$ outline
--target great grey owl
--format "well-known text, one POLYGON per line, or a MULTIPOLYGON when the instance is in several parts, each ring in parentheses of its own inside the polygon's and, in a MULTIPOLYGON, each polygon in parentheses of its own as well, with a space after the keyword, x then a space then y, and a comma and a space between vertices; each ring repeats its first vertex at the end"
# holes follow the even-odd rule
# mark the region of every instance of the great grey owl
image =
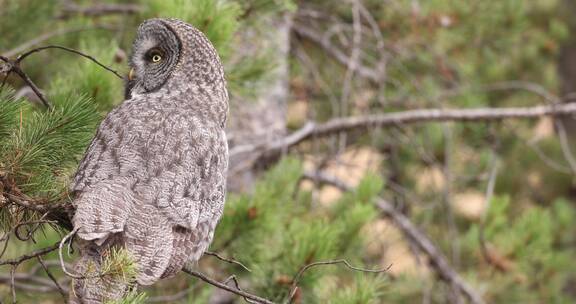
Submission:
POLYGON ((228 161, 228 148, 224 129, 228 111, 228 96, 223 69, 218 55, 210 42, 201 32, 185 22, 174 19, 150 19, 139 25, 130 62, 132 69, 127 81, 124 102, 109 113, 101 124, 79 167, 71 187, 75 194, 73 223, 82 257, 74 265, 75 273, 84 277, 74 280, 70 302, 75 303, 100 303, 119 298, 131 287, 112 275, 98 276, 107 255, 119 248, 127 250, 137 266, 136 282, 141 285, 150 285, 160 279, 172 276, 182 269, 185 263, 197 261, 207 248, 213 237, 215 227, 223 212, 228 161))

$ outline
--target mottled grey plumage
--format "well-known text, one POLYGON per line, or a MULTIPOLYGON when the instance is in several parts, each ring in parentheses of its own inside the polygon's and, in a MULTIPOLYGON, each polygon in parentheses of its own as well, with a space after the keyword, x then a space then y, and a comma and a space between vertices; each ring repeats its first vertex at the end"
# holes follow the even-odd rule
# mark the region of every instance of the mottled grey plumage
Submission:
MULTIPOLYGON (((73 204, 77 208, 73 220, 83 255, 74 267, 81 275, 94 265, 99 266, 103 256, 113 247, 126 248, 136 261, 138 272, 136 279, 138 284, 149 285, 161 278, 169 277, 180 271, 186 262, 198 260, 211 242, 215 227, 223 212, 228 161, 228 149, 224 130, 228 109, 228 98, 222 65, 216 52, 207 38, 191 25, 175 19, 150 19, 140 25, 133 49, 131 63, 135 77, 126 84, 126 100, 108 114, 100 126, 80 165, 71 188, 76 194, 73 204)), ((98 303, 119 297, 126 292, 127 285, 95 278, 75 280, 72 301, 83 303, 98 303)))

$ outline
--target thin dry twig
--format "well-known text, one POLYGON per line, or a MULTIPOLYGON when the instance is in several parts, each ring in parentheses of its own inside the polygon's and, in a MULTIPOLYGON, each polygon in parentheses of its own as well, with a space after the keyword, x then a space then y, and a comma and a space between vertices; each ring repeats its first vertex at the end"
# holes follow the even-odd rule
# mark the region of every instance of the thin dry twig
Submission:
MULTIPOLYGON (((330 41, 326 39, 323 39, 323 35, 310 28, 311 27, 301 24, 295 23, 292 29, 297 35, 317 44, 323 48, 326 52, 342 65, 348 65, 348 56, 341 50, 337 47, 330 41)), ((380 73, 365 66, 361 65, 356 65, 354 72, 360 76, 369 80, 375 83, 380 82, 383 77, 380 73)))
POLYGON ((206 255, 213 256, 219 259, 228 263, 234 264, 239 266, 246 270, 246 271, 251 272, 251 270, 246 266, 240 262, 236 260, 227 258, 224 257, 215 252, 207 251, 205 251, 204 254, 206 255))
POLYGON ((49 45, 47 46, 39 47, 31 50, 18 56, 15 62, 20 63, 24 59, 33 54, 44 50, 51 49, 58 49, 62 50, 79 55, 92 61, 101 67, 110 72, 116 75, 120 80, 125 78, 116 71, 109 67, 103 64, 95 58, 91 56, 77 50, 70 48, 62 46, 54 45, 49 45))
MULTIPOLYGON (((239 290, 243 290, 240 287, 239 283, 235 275, 231 275, 222 283, 227 284, 228 284, 228 282, 232 281, 237 289, 239 290)), ((253 301, 245 297, 243 297, 246 302, 251 303, 259 303, 254 301, 253 301)))
POLYGON ((43 214, 47 213, 46 218, 52 220, 56 220, 58 224, 66 229, 71 229, 72 226, 70 216, 70 211, 73 207, 69 204, 64 202, 60 202, 48 203, 39 201, 35 201, 27 196, 22 194, 16 195, 10 193, 4 192, 3 195, 9 203, 13 204, 22 208, 38 212, 43 214))
POLYGON ((38 97, 41 101, 44 106, 49 109, 53 109, 51 104, 44 95, 39 88, 31 79, 20 67, 17 61, 15 63, 11 65, 11 71, 9 72, 12 72, 16 74, 29 86, 38 97))
MULTIPOLYGON (((338 112, 339 116, 346 116, 348 111, 348 102, 352 88, 352 83, 356 69, 359 65, 360 55, 360 46, 362 39, 362 35, 360 15, 359 0, 351 0, 352 4, 353 28, 352 46, 351 47, 350 55, 347 61, 346 71, 342 86, 342 92, 339 105, 339 110, 338 112)), ((343 151, 346 145, 347 134, 343 132, 339 134, 339 151, 343 151)))
POLYGON ((49 49, 58 49, 79 55, 92 61, 101 67, 117 76, 119 79, 125 79, 118 72, 103 64, 93 57, 82 52, 66 47, 54 45, 49 45, 47 46, 39 47, 28 51, 20 55, 14 60, 12 60, 4 56, 0 56, 0 60, 4 61, 3 73, 5 70, 6 75, 3 81, 2 87, 9 74, 13 73, 17 74, 33 91, 38 97, 44 106, 50 110, 54 109, 51 104, 39 88, 23 70, 20 66, 21 62, 26 58, 31 55, 38 52, 49 49))
POLYGON ((59 242, 54 243, 56 244, 40 249, 39 249, 28 254, 26 254, 14 259, 9 259, 2 261, 0 261, 0 266, 5 265, 14 265, 16 266, 25 261, 36 257, 39 256, 46 254, 55 250, 58 248, 59 242))
POLYGON ((308 264, 302 267, 295 276, 292 281, 291 289, 290 290, 289 297, 286 303, 290 303, 296 293, 299 281, 305 272, 311 268, 319 266, 328 265, 334 265, 343 264, 348 268, 355 271, 373 273, 383 273, 388 271, 392 265, 382 269, 368 269, 356 267, 350 264, 347 260, 343 259, 336 259, 338 260, 319 261, 308 264))
POLYGON ((67 294, 59 283, 53 275, 45 264, 41 257, 42 256, 37 256, 37 259, 40 264, 50 279, 52 280, 59 292, 61 294, 65 302, 67 299, 67 294))
POLYGON ((74 229, 63 238, 62 239, 58 244, 58 252, 60 264, 62 271, 68 276, 75 279, 82 279, 98 277, 100 275, 90 276, 81 276, 73 274, 67 271, 64 260, 62 252, 62 248, 64 244, 76 234, 77 230, 78 229, 74 229))
POLYGON ((196 277, 205 282, 209 284, 219 288, 238 295, 256 302, 257 303, 270 304, 274 304, 275 302, 269 300, 255 295, 242 290, 238 288, 232 287, 224 283, 218 281, 209 277, 202 273, 191 269, 187 266, 182 270, 186 273, 192 276, 196 277))

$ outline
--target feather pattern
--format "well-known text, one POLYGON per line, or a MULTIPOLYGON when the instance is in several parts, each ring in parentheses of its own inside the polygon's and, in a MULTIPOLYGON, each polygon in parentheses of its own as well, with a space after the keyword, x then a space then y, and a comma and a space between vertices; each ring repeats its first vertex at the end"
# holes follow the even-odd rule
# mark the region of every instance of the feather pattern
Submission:
MULTIPOLYGON (((226 136, 224 132, 228 109, 228 98, 222 65, 215 50, 203 34, 188 24, 174 19, 151 19, 140 25, 134 47, 132 65, 136 72, 136 80, 127 83, 126 100, 107 115, 101 124, 79 167, 71 188, 75 195, 74 204, 76 211, 73 220, 81 249, 81 258, 76 262, 75 271, 82 275, 99 268, 103 256, 112 248, 124 248, 129 252, 137 267, 136 283, 149 286, 161 278, 174 276, 188 262, 197 261, 209 245, 224 207, 228 152, 226 136), (143 57, 150 48, 162 50, 167 62, 163 67, 151 65, 143 57)), ((119 298, 128 290, 131 282, 112 282, 101 284, 92 279, 79 279, 74 283, 75 291, 70 301, 74 303, 99 303, 119 298)))

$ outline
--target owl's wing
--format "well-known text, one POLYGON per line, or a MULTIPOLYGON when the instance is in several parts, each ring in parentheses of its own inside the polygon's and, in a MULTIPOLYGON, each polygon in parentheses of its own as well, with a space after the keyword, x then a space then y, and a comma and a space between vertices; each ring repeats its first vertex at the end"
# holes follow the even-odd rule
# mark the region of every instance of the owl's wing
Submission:
POLYGON ((165 158, 165 162, 152 169, 154 177, 145 185, 136 186, 136 190, 144 196, 153 198, 152 203, 167 219, 172 228, 172 254, 167 268, 161 277, 169 277, 181 270, 186 261, 196 261, 200 258, 211 242, 215 228, 223 212, 226 188, 226 174, 228 163, 228 152, 227 143, 224 131, 217 126, 210 127, 200 122, 190 120, 186 122, 174 123, 171 129, 178 141, 162 152, 165 158))
POLYGON ((223 212, 227 164, 227 144, 224 132, 220 126, 210 124, 199 119, 184 116, 175 109, 142 107, 111 112, 102 124, 81 165, 72 187, 80 195, 76 201, 77 214, 74 227, 83 227, 83 238, 96 239, 108 232, 124 231, 126 238, 125 244, 127 249, 134 254, 143 273, 136 278, 142 284, 150 284, 161 276, 168 276, 180 270, 187 260, 198 260, 211 241, 214 229, 223 212), (107 184, 115 190, 104 199, 97 199, 107 184), (116 217, 112 221, 107 213, 116 217), (123 114, 129 112, 130 116, 123 114))
POLYGON ((162 277, 169 277, 180 271, 187 261, 198 261, 211 242, 215 228, 222 214, 224 207, 226 180, 226 173, 228 162, 227 142, 223 131, 218 129, 213 132, 196 132, 188 143, 182 143, 182 154, 177 157, 182 163, 178 166, 172 166, 172 172, 167 171, 162 174, 160 180, 162 181, 156 198, 159 211, 168 218, 173 227, 172 231, 173 239, 173 252, 169 264, 162 277))
POLYGON ((74 192, 80 192, 95 185, 100 182, 107 180, 111 180, 123 176, 128 176, 121 169, 121 164, 134 155, 134 149, 130 147, 135 138, 139 136, 141 132, 138 128, 130 119, 131 112, 136 110, 129 104, 123 104, 110 112, 101 123, 79 166, 70 188, 74 192))

